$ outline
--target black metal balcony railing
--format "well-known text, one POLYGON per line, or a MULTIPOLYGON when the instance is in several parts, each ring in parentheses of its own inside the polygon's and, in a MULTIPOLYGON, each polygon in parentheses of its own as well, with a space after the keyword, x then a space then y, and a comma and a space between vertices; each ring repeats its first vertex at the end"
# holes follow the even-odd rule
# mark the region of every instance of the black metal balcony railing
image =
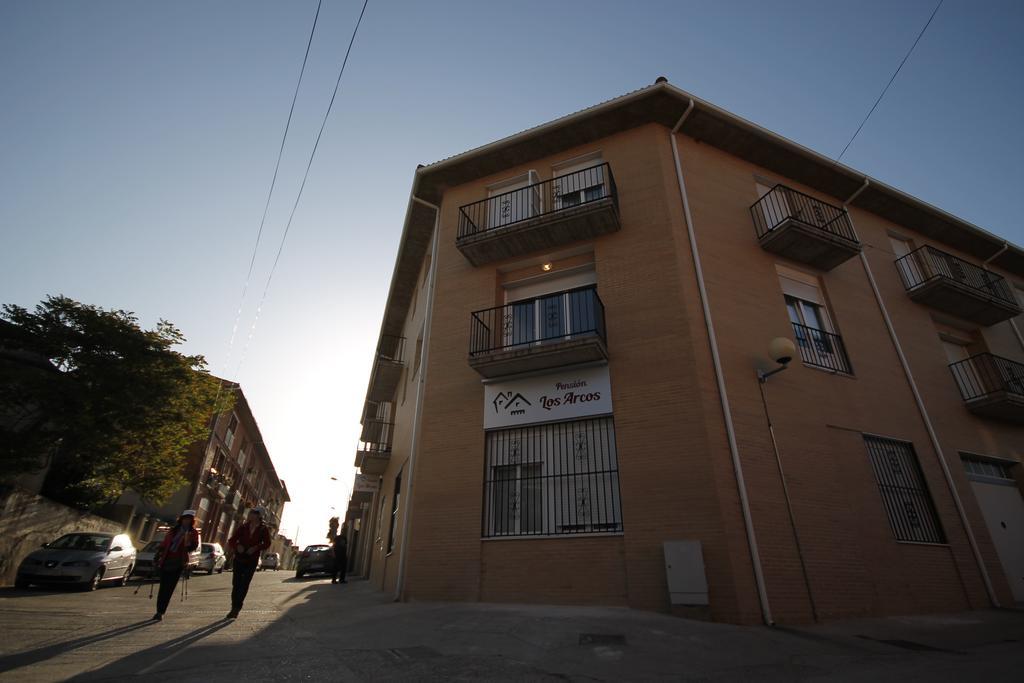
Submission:
POLYGON ((386 456, 390 455, 392 448, 391 444, 360 443, 357 450, 360 453, 373 456, 386 456))
POLYGON ((750 207, 757 235, 759 239, 792 219, 810 227, 820 229, 834 236, 839 237, 854 243, 858 241, 847 213, 844 209, 827 203, 783 185, 778 184, 750 207))
POLYGON ((390 449, 393 442, 394 423, 380 420, 369 420, 363 423, 362 440, 371 445, 390 449))
POLYGON ((593 285, 515 302, 492 308, 474 312, 471 316, 470 356, 559 341, 565 341, 590 336, 597 336, 606 342, 605 317, 604 307, 593 285))
POLYGON ((401 336, 387 335, 382 335, 377 350, 377 359, 382 360, 400 363, 404 361, 406 338, 401 336))
POLYGON ((457 238, 461 239, 488 231, 509 226, 527 220, 610 198, 617 204, 617 190, 609 164, 604 163, 596 166, 560 176, 478 201, 461 207, 457 238))
POLYGON ((989 353, 981 353, 964 360, 950 364, 950 368, 962 396, 965 401, 983 398, 1004 392, 1024 399, 1024 364, 989 353))
POLYGON ((934 247, 925 245, 896 260, 896 266, 905 287, 908 291, 936 278, 947 278, 970 288, 983 295, 991 297, 1011 306, 1018 306, 1009 284, 1003 277, 934 247))
POLYGON ((841 337, 836 334, 796 323, 792 323, 796 339, 797 346, 804 364, 832 371, 853 374, 852 367, 841 337))

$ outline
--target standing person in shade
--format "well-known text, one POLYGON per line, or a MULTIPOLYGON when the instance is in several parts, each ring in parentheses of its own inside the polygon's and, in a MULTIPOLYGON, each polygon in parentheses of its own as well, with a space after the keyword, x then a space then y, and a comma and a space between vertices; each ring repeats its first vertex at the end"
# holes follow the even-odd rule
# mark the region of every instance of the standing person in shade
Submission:
POLYGON ((332 577, 332 584, 339 583, 347 583, 346 579, 347 559, 347 540, 345 527, 343 526, 333 539, 334 563, 332 577))
POLYGON ((263 552, 271 546, 271 540, 269 530, 263 521, 263 507, 255 507, 249 511, 246 522, 237 529, 228 541, 228 549, 234 554, 232 575, 232 607, 226 618, 233 619, 237 617, 242 607, 260 558, 263 552))
POLYGON ((176 525, 166 534, 157 552, 155 563, 158 569, 160 585, 157 602, 157 610, 152 620, 160 621, 168 606, 182 572, 187 568, 190 554, 200 546, 201 539, 198 531, 195 527, 195 510, 185 510, 181 514, 176 525))

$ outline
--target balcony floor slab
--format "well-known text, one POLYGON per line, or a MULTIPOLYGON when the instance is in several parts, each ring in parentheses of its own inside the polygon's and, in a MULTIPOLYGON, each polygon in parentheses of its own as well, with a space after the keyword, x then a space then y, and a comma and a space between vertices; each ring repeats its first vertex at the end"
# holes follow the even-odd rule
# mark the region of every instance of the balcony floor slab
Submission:
POLYGON ((788 219, 761 237, 759 242, 765 250, 796 261, 827 271, 858 255, 861 250, 861 244, 833 234, 822 229, 795 219, 788 219))
POLYGON ((484 230, 458 239, 455 245, 471 263, 476 266, 555 248, 617 231, 621 228, 617 206, 612 198, 605 198, 579 206, 543 215, 502 227, 484 230))
POLYGON ((1015 317, 1021 313, 1021 308, 1011 303, 992 296, 947 277, 936 276, 907 291, 910 298, 918 303, 981 325, 988 326, 1015 317))
POLYGON ((603 340, 597 334, 580 338, 561 341, 551 341, 475 355, 469 358, 469 365, 486 379, 609 359, 607 349, 603 340))

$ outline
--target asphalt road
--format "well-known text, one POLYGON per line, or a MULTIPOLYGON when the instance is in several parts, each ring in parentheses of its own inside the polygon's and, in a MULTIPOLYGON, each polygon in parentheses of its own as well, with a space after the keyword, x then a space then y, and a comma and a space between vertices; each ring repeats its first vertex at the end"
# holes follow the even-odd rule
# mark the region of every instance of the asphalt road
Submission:
POLYGON ((798 629, 737 626, 707 623, 618 608, 493 605, 474 603, 395 603, 363 581, 334 586, 324 577, 296 579, 291 572, 258 572, 239 620, 223 620, 229 606, 231 574, 192 577, 185 602, 177 593, 162 623, 148 621, 155 608, 147 587, 106 588, 93 592, 0 589, 0 681, 91 681, 145 678, 161 681, 205 681, 531 680, 894 681, 1019 681, 1024 670, 1024 612, 1008 610, 842 622, 798 629))

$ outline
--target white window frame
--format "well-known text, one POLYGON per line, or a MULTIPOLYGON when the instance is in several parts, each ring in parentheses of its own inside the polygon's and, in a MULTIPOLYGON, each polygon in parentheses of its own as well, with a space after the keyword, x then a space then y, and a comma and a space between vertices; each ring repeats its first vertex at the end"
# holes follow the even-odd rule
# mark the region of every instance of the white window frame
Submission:
MULTIPOLYGON (((808 328, 831 334, 837 334, 827 305, 817 278, 780 265, 776 265, 788 319, 808 328), (820 321, 820 326, 809 324, 808 310, 813 310, 820 321), (795 307, 790 309, 790 300, 795 301, 795 307), (792 320, 794 310, 798 321, 792 320)), ((817 344, 817 353, 823 356, 836 357, 835 344, 826 336, 827 345, 817 340, 802 340, 797 334, 797 345, 813 343, 817 344)), ((836 366, 842 366, 837 361, 836 366)))
POLYGON ((513 308, 517 301, 533 299, 533 322, 532 339, 522 343, 515 342, 513 335, 514 325, 503 333, 503 343, 506 347, 529 344, 534 346, 569 339, 573 333, 571 309, 571 290, 597 285, 597 275, 592 263, 585 266, 531 279, 525 282, 506 284, 504 289, 505 305, 513 308), (564 334, 550 338, 543 338, 542 334, 545 328, 543 318, 545 309, 542 303, 551 300, 549 296, 563 291, 561 309, 564 334))
POLYGON ((496 229, 517 223, 543 213, 543 200, 539 193, 535 193, 533 200, 526 205, 526 215, 519 217, 511 215, 515 204, 509 203, 509 217, 515 220, 506 220, 500 205, 491 201, 494 198, 503 194, 513 192, 524 189, 539 182, 539 176, 535 170, 531 169, 525 173, 492 184, 487 187, 487 198, 485 220, 487 230, 496 229))
POLYGON ((552 195, 556 210, 572 208, 594 200, 587 200, 587 192, 596 187, 601 187, 603 196, 608 196, 607 188, 608 180, 603 170, 598 171, 598 183, 569 191, 561 191, 565 183, 559 182, 558 178, 603 164, 602 152, 593 152, 560 162, 552 166, 552 195), (567 205, 564 198, 574 196, 579 200, 567 205))

